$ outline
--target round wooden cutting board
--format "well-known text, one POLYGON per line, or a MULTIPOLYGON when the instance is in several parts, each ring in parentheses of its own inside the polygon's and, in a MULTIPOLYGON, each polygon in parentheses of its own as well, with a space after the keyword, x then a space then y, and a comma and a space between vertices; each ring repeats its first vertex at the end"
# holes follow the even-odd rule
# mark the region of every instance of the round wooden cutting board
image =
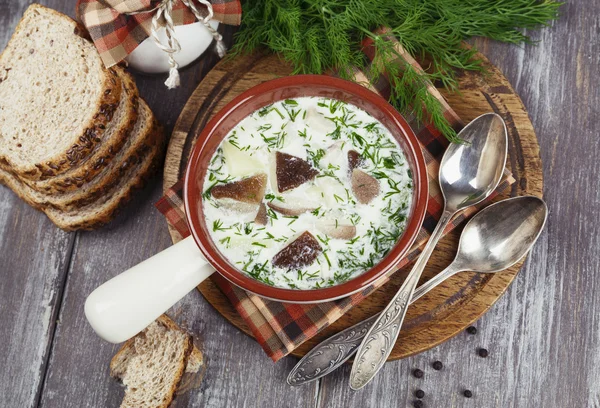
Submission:
MULTIPOLYGON (((483 315, 506 290, 522 266, 521 262, 504 272, 491 275, 463 273, 450 278, 414 304, 409 310, 399 340, 390 356, 391 360, 402 358, 431 348, 457 334, 483 315)), ((490 72, 486 75, 473 72, 464 73, 460 78, 460 93, 450 93, 441 90, 451 106, 466 123, 483 113, 494 111, 505 119, 509 133, 509 157, 507 164, 517 182, 495 200, 522 195, 542 195, 543 182, 542 167, 537 139, 527 113, 520 99, 502 73, 479 54, 490 72)), ((197 136, 210 118, 234 97, 249 88, 265 81, 290 74, 291 67, 276 56, 255 54, 221 62, 203 79, 182 110, 171 137, 164 170, 164 189, 169 188, 183 176, 188 156, 197 136)), ((395 274, 389 282, 333 324, 291 353, 300 357, 325 338, 382 310, 399 288, 408 272, 406 268, 395 274)), ((197 288, 211 304, 229 321, 247 334, 252 335, 245 323, 215 284, 208 279, 197 288)), ((447 266, 455 255, 461 227, 440 240, 425 270, 423 280, 428 279, 447 266)), ((182 238, 173 228, 169 227, 174 243, 182 238)))

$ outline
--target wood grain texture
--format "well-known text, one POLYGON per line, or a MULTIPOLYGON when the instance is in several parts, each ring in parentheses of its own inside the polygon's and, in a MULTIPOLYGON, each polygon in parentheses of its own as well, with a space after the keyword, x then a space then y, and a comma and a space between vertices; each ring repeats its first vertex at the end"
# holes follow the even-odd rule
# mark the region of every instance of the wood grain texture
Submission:
MULTIPOLYGON (((50 221, 22 202, 8 189, 0 185, 0 310, 1 314, 0 339, 0 359, 2 368, 0 372, 0 407, 29 407, 37 404, 42 387, 64 285, 67 275, 74 236, 56 229, 50 221)), ((0 51, 4 48, 27 5, 25 1, 0 1, 0 51)))
MULTIPOLYGON (((504 292, 520 268, 520 263, 503 273, 494 275, 460 274, 449 279, 417 302, 409 310, 398 340, 390 355, 390 361, 416 354, 433 347, 458 333, 480 317, 504 292)), ((508 166, 518 182, 498 197, 496 201, 510 196, 542 194, 543 179, 536 136, 523 104, 505 77, 481 55, 486 62, 487 76, 480 73, 463 73, 459 81, 460 93, 446 94, 449 103, 460 117, 467 122, 484 113, 495 111, 503 117, 509 131, 509 153, 508 166)), ((199 134, 214 114, 240 93, 254 86, 274 78, 291 74, 291 66, 274 55, 255 54, 224 61, 216 65, 198 86, 182 110, 171 137, 163 177, 163 189, 167 188, 183 177, 188 157, 199 134)), ((300 357, 322 340, 379 312, 386 306, 402 284, 410 268, 406 268, 392 276, 391 281, 331 325, 293 351, 293 355, 300 357)), ((460 233, 460 228, 441 240, 428 263, 423 280, 429 279, 447 266, 454 256, 460 233)), ((198 287, 206 299, 221 313, 244 332, 251 335, 248 327, 215 284, 208 280, 198 287)), ((169 226, 174 242, 179 241, 180 235, 169 226)))
MULTIPOLYGON (((476 324, 480 331, 475 337, 462 333, 432 350, 386 365, 373 384, 359 392, 351 392, 347 385, 349 370, 348 365, 315 385, 293 389, 284 384, 284 377, 297 360, 293 356, 273 365, 256 343, 225 320, 196 293, 190 294, 169 313, 201 339, 208 362, 206 377, 201 387, 177 398, 175 407, 369 407, 409 407, 416 388, 424 389, 426 407, 589 407, 600 408, 600 252, 599 142, 600 66, 600 0, 571 0, 561 8, 561 20, 533 36, 540 41, 536 46, 515 47, 489 42, 477 42, 479 49, 505 73, 525 103, 539 139, 545 179, 544 196, 551 210, 547 228, 505 296, 476 324), (491 356, 484 360, 476 355, 477 346, 489 348, 491 356), (431 361, 443 360, 445 367, 439 373, 430 368, 431 361), (425 371, 424 379, 416 380, 409 371, 418 367, 425 371), (460 395, 465 386, 473 390, 474 398, 468 400, 460 395)), ((116 407, 123 390, 108 376, 108 363, 116 347, 101 343, 82 318, 82 299, 95 285, 169 244, 170 238, 161 215, 151 207, 160 194, 158 179, 152 188, 143 192, 114 224, 98 232, 77 234, 72 265, 69 269, 71 244, 76 234, 63 234, 1 186, 0 195, 1 344, 0 407, 116 407), (60 319, 49 363, 45 365, 49 347, 54 317, 60 308, 60 319), (36 401, 37 390, 43 387, 39 405, 36 401), (62 290, 68 270, 64 298, 62 290), (52 316, 46 324, 45 312, 52 316)), ((215 60, 209 57, 182 72, 183 87, 176 91, 165 92, 161 77, 137 77, 141 92, 164 125, 171 131, 180 110, 215 60)), ((0 49, 4 47, 27 2, 22 0, 0 0, 0 49)), ((44 3, 72 15, 73 1, 54 0, 44 3)))
POLYGON ((48 354, 53 337, 56 318, 68 269, 69 259, 74 236, 56 229, 50 221, 38 216, 36 211, 26 205, 7 189, 0 186, 0 267, 2 283, 0 285, 0 310, 2 314, 2 323, 0 331, 0 358, 3 368, 0 372, 0 406, 7 407, 33 406, 37 401, 43 380, 48 354))

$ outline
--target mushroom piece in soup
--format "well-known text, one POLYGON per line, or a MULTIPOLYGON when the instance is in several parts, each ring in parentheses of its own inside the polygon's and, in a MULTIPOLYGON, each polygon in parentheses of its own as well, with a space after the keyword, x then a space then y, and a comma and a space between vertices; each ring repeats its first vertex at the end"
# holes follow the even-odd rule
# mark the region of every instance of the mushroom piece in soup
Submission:
POLYGON ((222 142, 212 158, 204 180, 203 205, 206 224, 215 245, 230 264, 255 279, 269 285, 292 289, 318 289, 343 283, 363 273, 379 263, 396 243, 405 229, 413 192, 412 175, 401 147, 386 127, 362 109, 339 100, 317 97, 301 97, 279 101, 255 111, 234 127, 222 142))

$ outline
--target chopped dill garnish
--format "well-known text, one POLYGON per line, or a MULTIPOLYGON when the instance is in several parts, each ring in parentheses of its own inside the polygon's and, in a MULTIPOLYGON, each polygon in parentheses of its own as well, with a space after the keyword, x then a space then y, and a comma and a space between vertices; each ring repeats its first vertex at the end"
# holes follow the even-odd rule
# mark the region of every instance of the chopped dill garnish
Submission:
POLYGON ((348 240, 346 244, 348 245, 352 245, 358 241, 358 240, 362 237, 358 235, 353 238, 349 240, 348 240))
POLYGON ((281 196, 277 196, 271 193, 267 193, 265 196, 265 199, 271 202, 274 200, 281 201, 279 202, 283 202, 285 201, 283 197, 281 196))
POLYGON ((322 236, 319 234, 317 234, 316 238, 320 241, 325 245, 329 245, 330 238, 326 236, 322 236))
POLYGON ((364 146, 366 143, 365 139, 362 136, 355 132, 351 132, 349 135, 351 140, 355 146, 364 146))
POLYGON ((364 130, 365 129, 369 132, 371 132, 378 128, 378 122, 373 122, 364 126, 364 130))
POLYGON ((387 157, 383 159, 383 166, 388 169, 394 169, 396 165, 396 163, 392 157, 387 157))
POLYGON ((213 221, 213 230, 214 232, 219 231, 225 231, 231 229, 231 227, 224 228, 223 226, 223 222, 219 219, 213 221))
POLYGON ((323 251, 323 255, 325 258, 327 262, 329 267, 331 268, 332 265, 330 260, 328 256, 326 251, 323 251))
POLYGON ((326 151, 323 149, 318 149, 314 151, 308 149, 306 150, 307 152, 308 158, 311 163, 313 167, 319 167, 319 163, 322 158, 326 155, 326 151))
POLYGON ((337 140, 341 138, 341 126, 337 125, 335 129, 331 132, 326 135, 330 137, 334 140, 337 140))
POLYGON ((258 111, 258 115, 259 117, 263 117, 274 111, 279 115, 281 119, 284 119, 284 117, 282 113, 277 108, 272 106, 272 104, 270 105, 268 105, 262 108, 258 111))

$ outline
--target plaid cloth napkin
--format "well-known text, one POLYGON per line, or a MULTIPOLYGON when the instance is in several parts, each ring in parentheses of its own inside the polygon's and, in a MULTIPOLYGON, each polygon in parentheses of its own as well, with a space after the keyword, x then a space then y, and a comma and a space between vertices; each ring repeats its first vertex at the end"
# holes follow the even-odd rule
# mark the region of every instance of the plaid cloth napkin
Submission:
MULTIPOLYGON (((122 61, 140 44, 150 36, 152 19, 155 13, 153 9, 159 5, 162 0, 78 0, 76 7, 77 19, 85 25, 106 67, 110 67, 122 61)), ((242 9, 239 0, 210 0, 213 10, 213 19, 227 25, 240 25, 242 9)), ((173 5, 172 17, 174 25, 184 25, 196 22, 196 17, 182 1, 176 1, 173 5)), ((206 7, 197 1, 193 2, 202 16, 207 16, 206 7)))
MULTIPOLYGON (((262 298, 233 285, 217 274, 211 277, 229 299, 248 325, 256 339, 271 358, 276 361, 288 354, 301 344, 335 321, 350 309, 389 280, 389 276, 384 277, 374 284, 351 296, 335 301, 317 304, 294 304, 278 302, 262 298)), ((443 201, 437 180, 440 159, 449 142, 435 128, 419 123, 413 118, 407 117, 409 122, 421 144, 427 167, 429 178, 429 201, 426 215, 423 225, 413 246, 406 257, 398 264, 398 270, 417 258, 421 251, 420 247, 428 240, 441 214, 443 201)), ((183 184, 180 180, 155 205, 164 214, 170 224, 184 237, 190 234, 186 220, 182 198, 183 184)), ((462 123, 437 90, 432 84, 429 91, 441 101, 445 111, 445 115, 456 130, 462 129, 462 123)), ((385 80, 375 84, 369 84, 361 72, 357 71, 355 77, 358 82, 386 97, 389 90, 389 84, 385 80)), ((463 222, 468 217, 478 211, 478 208, 470 208, 458 215, 444 232, 447 233, 463 222)), ((496 195, 515 182, 511 174, 505 170, 505 176, 493 195, 496 195)), ((417 62, 406 53, 397 41, 390 37, 389 41, 395 41, 398 52, 408 62, 417 68, 421 69, 417 62)), ((366 41, 364 52, 372 60, 376 57, 370 43, 366 41)))

